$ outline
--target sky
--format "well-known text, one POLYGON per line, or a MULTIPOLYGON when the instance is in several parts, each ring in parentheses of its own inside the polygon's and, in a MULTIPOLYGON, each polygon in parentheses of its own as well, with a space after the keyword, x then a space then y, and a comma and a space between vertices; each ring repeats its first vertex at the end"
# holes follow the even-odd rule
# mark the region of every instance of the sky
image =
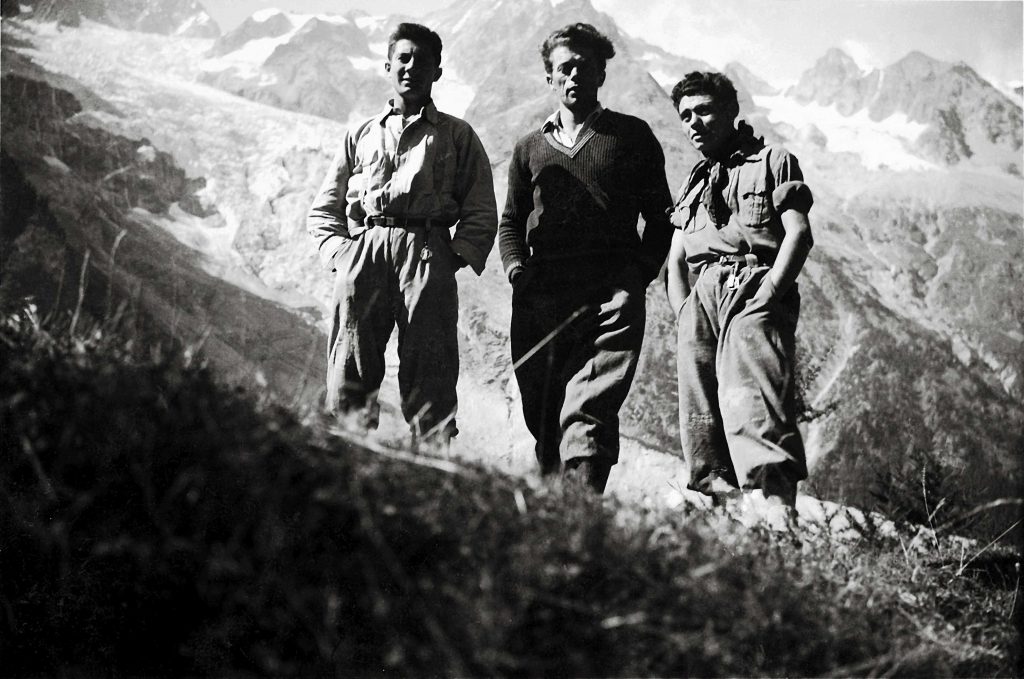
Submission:
MULTIPOLYGON (((623 30, 675 53, 705 61, 718 69, 736 60, 779 87, 791 84, 832 46, 842 48, 865 69, 888 66, 915 49, 943 61, 965 61, 987 79, 1002 88, 1018 86, 1024 81, 1024 0, 716 0, 591 0, 596 8, 612 16, 623 30)), ((376 15, 398 13, 418 18, 449 4, 452 0, 200 0, 223 30, 230 30, 257 9, 271 7, 305 13, 341 13, 357 8, 376 15)))

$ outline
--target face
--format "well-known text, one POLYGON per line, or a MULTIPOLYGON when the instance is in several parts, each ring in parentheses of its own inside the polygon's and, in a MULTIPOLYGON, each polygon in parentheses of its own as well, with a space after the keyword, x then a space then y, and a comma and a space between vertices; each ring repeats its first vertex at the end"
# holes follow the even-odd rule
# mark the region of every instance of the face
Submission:
POLYGON ((604 63, 594 57, 590 49, 582 48, 578 50, 560 44, 552 50, 549 56, 553 68, 546 78, 549 85, 559 98, 560 103, 570 110, 586 110, 596 105, 599 88, 603 85, 605 78, 604 63))
POLYGON ((677 109, 685 131, 694 147, 705 157, 715 157, 717 153, 724 149, 734 133, 733 117, 722 111, 709 94, 686 95, 680 99, 677 109))
POLYGON ((392 86, 397 95, 407 102, 424 103, 430 99, 432 86, 441 76, 442 71, 429 47, 424 46, 409 40, 403 39, 396 42, 391 55, 385 65, 392 86))

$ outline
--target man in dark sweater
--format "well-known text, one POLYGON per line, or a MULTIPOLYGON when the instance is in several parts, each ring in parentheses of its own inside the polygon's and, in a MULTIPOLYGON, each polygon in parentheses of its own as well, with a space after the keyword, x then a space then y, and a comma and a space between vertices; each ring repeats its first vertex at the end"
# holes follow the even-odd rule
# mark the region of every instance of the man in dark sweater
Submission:
POLYGON ((592 26, 577 22, 552 33, 540 48, 549 85, 558 97, 559 109, 542 124, 517 142, 509 170, 507 199, 497 235, 504 269, 514 289, 511 331, 512 354, 526 423, 535 440, 542 475, 559 473, 602 493, 619 452, 618 413, 634 378, 645 326, 645 291, 666 257, 673 231, 665 213, 672 201, 665 174, 663 150, 646 122, 602 108, 596 96, 605 79, 605 64, 614 54, 613 44, 592 26), (641 214, 646 222, 641 236, 637 224, 641 214))

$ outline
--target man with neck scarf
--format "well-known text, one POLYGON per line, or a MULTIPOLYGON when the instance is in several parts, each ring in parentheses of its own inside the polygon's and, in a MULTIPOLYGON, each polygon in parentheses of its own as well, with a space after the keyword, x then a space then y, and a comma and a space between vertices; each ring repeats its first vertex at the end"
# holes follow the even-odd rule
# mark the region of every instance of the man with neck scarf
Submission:
POLYGON ((765 144, 744 121, 736 121, 739 111, 736 91, 729 79, 720 73, 688 73, 674 88, 672 98, 690 142, 703 155, 682 187, 671 215, 675 229, 667 267, 667 293, 677 317, 681 448, 689 469, 688 487, 712 497, 716 504, 733 499, 744 516, 753 516, 775 527, 792 526, 798 482, 807 477, 804 448, 796 422, 793 366, 795 335, 800 299, 795 281, 813 243, 807 215, 813 201, 796 158, 781 147, 765 144))

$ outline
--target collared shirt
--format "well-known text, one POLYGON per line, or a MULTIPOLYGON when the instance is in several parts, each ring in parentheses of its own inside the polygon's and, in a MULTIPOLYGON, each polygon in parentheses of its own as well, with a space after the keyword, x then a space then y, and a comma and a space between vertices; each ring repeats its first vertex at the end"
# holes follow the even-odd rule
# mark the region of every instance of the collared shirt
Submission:
POLYGON ((490 163, 482 144, 469 124, 459 118, 440 112, 431 101, 418 114, 404 119, 390 101, 382 112, 347 131, 342 144, 312 204, 307 220, 307 230, 318 242, 320 259, 327 268, 332 268, 334 257, 346 238, 357 237, 365 228, 366 217, 377 215, 431 219, 445 227, 455 225, 451 248, 480 274, 493 243, 497 227, 497 216, 490 163))
POLYGON ((705 193, 715 165, 714 161, 704 160, 695 166, 680 193, 671 216, 673 225, 682 230, 686 259, 691 269, 696 272, 706 263, 722 255, 754 254, 765 263, 773 262, 784 235, 780 214, 787 209, 796 209, 807 213, 813 200, 805 184, 797 158, 779 146, 764 144, 762 140, 750 136, 721 164, 728 176, 718 197, 726 213, 717 224, 706 207, 707 197, 705 193))
POLYGON ((557 110, 545 120, 542 126, 542 132, 549 135, 560 144, 568 148, 573 148, 579 140, 583 143, 592 136, 591 131, 597 118, 601 115, 604 110, 603 106, 598 102, 594 110, 587 116, 582 125, 577 128, 575 134, 569 132, 562 124, 560 110, 557 110))

